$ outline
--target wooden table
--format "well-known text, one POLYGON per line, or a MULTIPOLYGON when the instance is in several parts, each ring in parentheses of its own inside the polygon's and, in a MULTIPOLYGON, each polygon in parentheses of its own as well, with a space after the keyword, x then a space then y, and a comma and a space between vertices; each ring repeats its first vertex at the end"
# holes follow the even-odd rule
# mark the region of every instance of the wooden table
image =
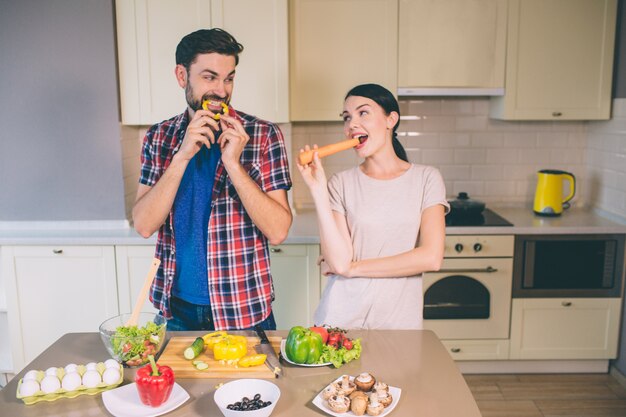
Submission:
MULTIPOLYGON (((281 396, 272 416, 299 417, 327 415, 312 404, 312 400, 327 384, 343 374, 356 375, 366 371, 391 385, 402 389, 401 399, 390 415, 396 417, 481 417, 480 412, 470 391, 454 362, 432 331, 421 331, 371 330, 367 331, 350 331, 351 336, 362 338, 363 351, 360 358, 338 369, 331 366, 311 368, 284 365, 284 377, 273 380, 281 389, 281 396)), ((17 383, 25 372, 32 369, 44 370, 52 366, 64 366, 70 363, 82 364, 103 361, 109 357, 98 333, 71 333, 63 336, 20 372, 0 393, 0 414, 13 417, 28 416, 105 416, 109 414, 103 404, 101 394, 80 396, 72 399, 62 399, 52 402, 42 402, 28 406, 16 398, 17 383)), ((191 399, 167 416, 221 416, 213 398, 216 384, 229 380, 205 379, 177 379, 178 383, 190 394, 191 399)), ((132 382, 136 371, 126 368, 123 385, 132 382)), ((168 336, 174 335, 179 336, 200 335, 204 332, 168 332, 168 336)), ((287 331, 275 331, 267 334, 286 337, 287 331)))

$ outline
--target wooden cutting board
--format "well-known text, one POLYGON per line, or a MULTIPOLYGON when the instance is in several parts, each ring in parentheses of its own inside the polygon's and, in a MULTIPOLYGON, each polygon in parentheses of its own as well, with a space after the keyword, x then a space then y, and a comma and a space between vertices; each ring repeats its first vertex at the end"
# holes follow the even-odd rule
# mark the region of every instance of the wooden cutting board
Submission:
MULTIPOLYGON (((159 365, 165 365, 170 366, 173 370, 176 378, 222 378, 227 379, 250 378, 261 378, 272 379, 276 377, 266 364, 245 368, 232 365, 228 365, 215 360, 211 350, 206 350, 193 360, 202 360, 208 364, 209 368, 205 370, 199 370, 191 363, 194 361, 185 359, 183 355, 184 350, 192 344, 196 337, 172 337, 165 348, 158 361, 159 365)), ((260 343, 259 337, 246 337, 248 341, 248 355, 257 354, 254 347, 260 343)), ((280 350, 281 337, 267 337, 278 356, 280 350)))

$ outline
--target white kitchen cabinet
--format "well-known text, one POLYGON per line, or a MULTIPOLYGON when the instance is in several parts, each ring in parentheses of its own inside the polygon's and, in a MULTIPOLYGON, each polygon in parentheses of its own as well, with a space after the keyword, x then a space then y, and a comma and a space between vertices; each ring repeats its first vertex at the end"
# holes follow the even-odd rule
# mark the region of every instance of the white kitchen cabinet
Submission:
POLYGON ((18 372, 24 365, 32 360, 61 336, 69 332, 97 332, 100 324, 105 320, 119 313, 118 305, 114 250, 113 246, 4 246, 2 250, 1 258, 2 272, 6 291, 9 333, 11 342, 14 372, 18 372))
MULTIPOLYGON (((116 267, 118 286, 118 290, 119 308, 121 313, 128 313, 132 311, 140 291, 143 286, 146 275, 149 272, 155 252, 155 245, 128 246, 119 245, 115 247, 116 267)), ((145 301, 141 311, 155 313, 159 312, 151 303, 148 296, 145 301)))
POLYGON ((395 93, 397 86, 397 32, 398 7, 397 0, 290 0, 289 6, 290 72, 290 113, 292 121, 339 121, 345 95, 354 86, 364 83, 379 83, 395 93))
POLYGON ((621 298, 570 298, 566 299, 548 298, 537 298, 535 299, 513 299, 512 307, 510 359, 616 359, 617 352, 621 306, 621 298))
POLYGON ((505 360, 509 358, 509 339, 478 339, 476 340, 441 340, 441 342, 446 348, 453 359, 458 361, 471 360, 505 360))
POLYGON ((320 271, 317 261, 320 253, 319 245, 309 244, 287 244, 283 245, 270 246, 270 258, 272 275, 274 284, 275 300, 272 305, 278 329, 288 329, 297 325, 309 326, 313 325, 313 314, 319 302, 320 296, 320 271))
POLYGON ((244 47, 237 70, 232 105, 237 109, 274 122, 288 122, 287 92, 288 88, 287 0, 260 1, 246 0, 184 0, 176 2, 165 0, 117 0, 116 6, 118 58, 122 123, 130 125, 151 125, 181 113, 186 107, 185 94, 178 84, 174 75, 176 46, 184 35, 203 28, 223 27, 233 35, 244 47))
POLYGON ((617 0, 510 0, 509 7, 505 95, 491 100, 490 117, 511 120, 583 120, 606 119, 610 118, 611 92, 617 0))
POLYGON ((456 92, 468 89, 491 89, 493 94, 500 93, 504 86, 507 4, 507 0, 399 0, 399 23, 398 84, 401 91, 405 89, 405 94, 418 95, 422 89, 435 88, 449 88, 456 92))

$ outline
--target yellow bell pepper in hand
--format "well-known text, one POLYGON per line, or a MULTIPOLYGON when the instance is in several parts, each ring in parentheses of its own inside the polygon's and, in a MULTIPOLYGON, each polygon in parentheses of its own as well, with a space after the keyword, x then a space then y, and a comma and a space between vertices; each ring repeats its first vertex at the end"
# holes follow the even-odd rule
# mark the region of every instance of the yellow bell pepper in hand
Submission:
POLYGON ((237 360, 243 357, 247 354, 247 340, 244 336, 226 335, 219 341, 213 345, 213 351, 215 360, 237 360))

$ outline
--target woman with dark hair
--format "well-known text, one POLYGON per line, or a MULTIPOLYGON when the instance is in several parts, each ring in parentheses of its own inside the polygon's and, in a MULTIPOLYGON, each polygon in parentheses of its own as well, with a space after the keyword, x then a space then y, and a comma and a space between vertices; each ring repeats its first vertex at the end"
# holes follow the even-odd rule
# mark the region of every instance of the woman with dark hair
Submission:
POLYGON ((422 327, 423 294, 421 273, 440 269, 443 257, 445 233, 444 216, 449 209, 443 180, 438 170, 432 167, 409 163, 405 152, 396 135, 400 117, 398 102, 388 90, 376 84, 364 84, 351 89, 346 96, 342 114, 346 137, 359 138, 360 144, 355 147, 356 153, 363 161, 360 165, 334 175, 327 181, 322 164, 316 152, 310 164, 298 167, 312 195, 316 207, 322 251, 322 271, 329 279, 314 317, 314 322, 347 328, 418 329, 422 327))

